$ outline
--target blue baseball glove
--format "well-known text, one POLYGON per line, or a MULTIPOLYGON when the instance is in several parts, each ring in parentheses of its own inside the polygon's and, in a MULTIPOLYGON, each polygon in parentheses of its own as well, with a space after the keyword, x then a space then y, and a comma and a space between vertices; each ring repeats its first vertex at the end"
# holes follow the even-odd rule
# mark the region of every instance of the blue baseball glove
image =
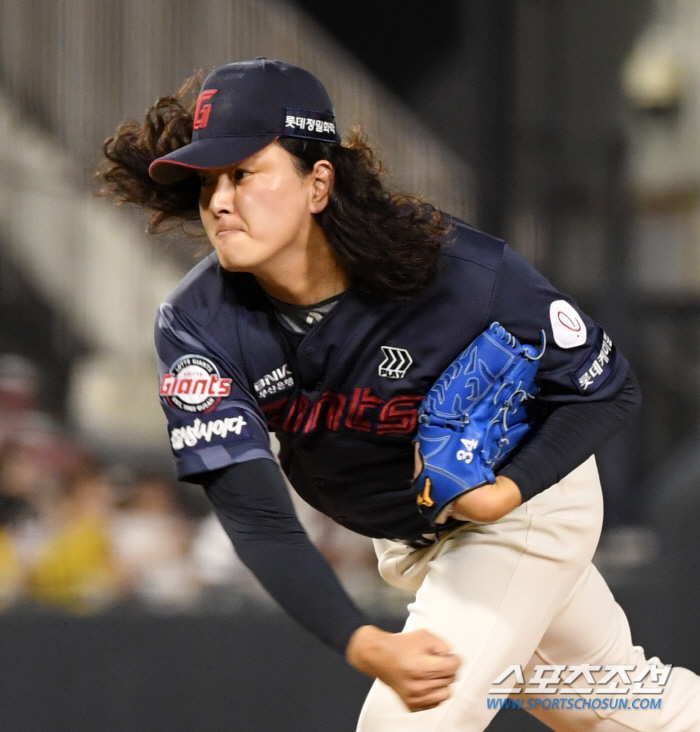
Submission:
POLYGON ((525 401, 534 397, 538 390, 533 381, 544 349, 544 341, 540 350, 530 345, 521 345, 517 339, 498 323, 494 323, 475 340, 448 367, 426 395, 419 409, 419 427, 416 439, 419 446, 423 467, 414 483, 419 509, 434 524, 444 523, 448 514, 447 507, 454 500, 470 490, 495 481, 494 471, 503 464, 507 456, 530 429, 525 401))

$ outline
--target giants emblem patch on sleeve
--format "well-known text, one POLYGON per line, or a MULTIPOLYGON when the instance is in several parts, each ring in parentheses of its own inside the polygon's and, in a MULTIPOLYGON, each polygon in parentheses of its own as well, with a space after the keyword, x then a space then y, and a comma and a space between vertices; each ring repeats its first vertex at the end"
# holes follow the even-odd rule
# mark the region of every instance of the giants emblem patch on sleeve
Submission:
POLYGON ((550 318, 552 330, 555 342, 560 348, 567 349, 583 345, 586 343, 587 335, 587 328, 581 316, 571 304, 564 300, 556 300, 550 304, 550 318))
POLYGON ((585 394, 590 394, 594 392, 603 385, 612 372, 615 358, 615 348, 609 336, 604 332, 598 349, 588 361, 572 377, 580 393, 585 394))
POLYGON ((173 406, 180 410, 192 413, 211 412, 217 407, 223 398, 230 395, 232 379, 228 378, 222 378, 215 363, 206 357, 193 354, 188 354, 178 359, 162 377, 159 393, 173 406))

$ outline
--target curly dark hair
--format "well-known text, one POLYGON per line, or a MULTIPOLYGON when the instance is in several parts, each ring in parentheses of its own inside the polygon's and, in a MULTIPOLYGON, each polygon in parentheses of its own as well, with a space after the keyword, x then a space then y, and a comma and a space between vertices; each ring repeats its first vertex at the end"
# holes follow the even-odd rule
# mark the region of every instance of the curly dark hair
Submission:
MULTIPOLYGON (((336 175, 327 207, 315 216, 335 254, 336 259, 358 291, 383 299, 403 299, 424 290, 436 273, 439 248, 448 240, 452 226, 450 220, 434 206, 416 197, 385 190, 382 169, 360 127, 354 127, 344 145, 281 136, 277 142, 291 155, 300 174, 307 175, 318 160, 327 160, 333 165, 336 175)), ((112 196, 118 204, 133 203, 149 211, 148 233, 160 233, 174 226, 199 221, 199 177, 193 174, 173 184, 160 184, 149 177, 148 170, 152 161, 190 142, 197 94, 203 77, 201 73, 188 80, 176 94, 161 98, 148 110, 144 122, 127 119, 103 145, 106 160, 96 175, 101 184, 100 194, 112 196)))

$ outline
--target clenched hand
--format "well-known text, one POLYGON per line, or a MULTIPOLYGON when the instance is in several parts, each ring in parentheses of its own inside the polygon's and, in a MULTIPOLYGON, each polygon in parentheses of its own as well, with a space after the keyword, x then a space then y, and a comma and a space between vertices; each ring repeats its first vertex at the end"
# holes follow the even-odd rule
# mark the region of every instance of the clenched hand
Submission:
POLYGON ((454 681, 459 665, 459 660, 444 641, 427 630, 419 630, 408 633, 391 634, 374 626, 368 625, 358 629, 352 636, 346 652, 348 662, 363 673, 381 680, 393 689, 412 712, 433 708, 450 696, 449 685, 454 681))

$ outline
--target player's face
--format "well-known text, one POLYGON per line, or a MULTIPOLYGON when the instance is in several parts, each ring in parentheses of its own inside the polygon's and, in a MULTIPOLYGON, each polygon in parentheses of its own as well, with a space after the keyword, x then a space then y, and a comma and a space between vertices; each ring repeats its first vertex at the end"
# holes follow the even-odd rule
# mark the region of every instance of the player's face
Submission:
MULTIPOLYGON (((223 268, 229 271, 246 271, 265 279, 282 279, 287 272, 294 274, 311 254, 311 244, 318 241, 320 230, 312 215, 323 209, 327 202, 328 189, 324 191, 322 165, 320 178, 315 171, 305 176, 300 175, 290 154, 279 145, 273 143, 239 164, 229 167, 201 171, 200 214, 205 229, 223 268)), ((326 164, 330 170, 328 187, 332 181, 332 168, 326 164)))

